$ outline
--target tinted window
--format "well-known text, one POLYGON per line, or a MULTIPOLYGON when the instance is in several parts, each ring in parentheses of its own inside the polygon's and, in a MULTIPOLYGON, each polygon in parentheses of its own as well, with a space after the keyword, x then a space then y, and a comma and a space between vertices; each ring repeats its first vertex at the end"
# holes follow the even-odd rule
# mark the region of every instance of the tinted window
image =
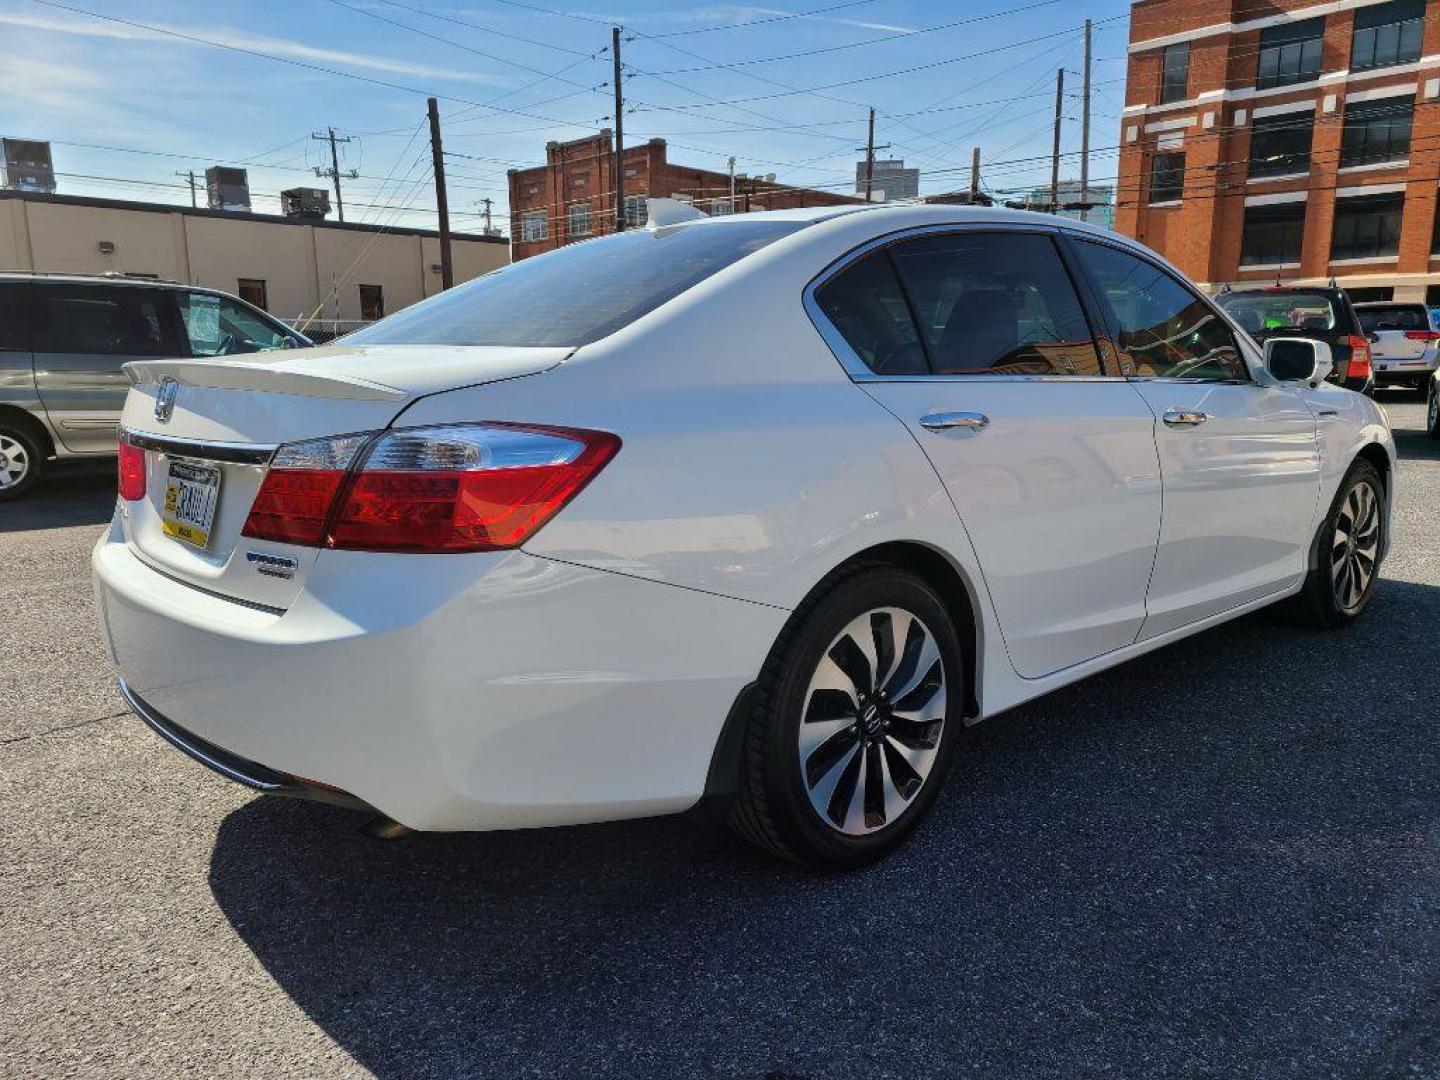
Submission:
POLYGON ((25 287, 18 284, 0 284, 0 351, 30 351, 30 345, 28 328, 26 324, 25 297, 25 287))
POLYGON ((169 322, 173 320, 173 307, 166 311, 165 294, 142 288, 70 286, 42 286, 35 290, 40 316, 35 352, 69 353, 136 357, 174 355, 182 351, 173 339, 169 322))
POLYGON ((1397 193, 1338 198, 1335 203, 1331 258, 1336 260, 1351 259, 1384 258, 1398 253, 1405 194, 1397 193))
POLYGON ((1263 89, 1317 79, 1321 68, 1324 24, 1324 16, 1268 28, 1261 32, 1256 88, 1263 89))
POLYGON ((1258 340, 1285 331, 1325 332, 1336 329, 1342 317, 1333 298, 1325 293, 1310 293, 1298 290, 1283 290, 1272 292, 1242 292, 1222 293, 1216 298, 1219 305, 1243 328, 1258 340))
POLYGON ((1108 300, 1117 324, 1119 349, 1126 368, 1138 376, 1220 380, 1248 379, 1247 373, 1230 330, 1210 306, 1163 269, 1126 252, 1092 242, 1078 242, 1082 258, 1108 300))
POLYGON ((1349 103, 1345 106, 1340 166, 1346 167, 1404 159, 1409 153, 1413 120, 1414 101, 1408 97, 1381 99, 1377 101, 1349 103))
POLYGON ((720 224, 701 222, 671 229, 632 231, 579 243, 510 265, 414 305, 350 336, 347 341, 369 344, 392 343, 534 346, 579 346, 606 337, 745 256, 801 228, 804 221, 739 221, 720 224))
POLYGON ((289 334, 257 313, 230 300, 210 293, 181 293, 177 297, 191 355, 201 357, 227 355, 286 347, 293 343, 289 334))
POLYGON ((1352 43, 1351 70, 1362 70, 1416 61, 1421 56, 1424 27, 1424 0, 1393 0, 1389 2, 1357 10, 1352 43))
POLYGON ((1402 305, 1356 308, 1362 329, 1367 333, 1383 330, 1402 331, 1416 330, 1427 331, 1431 329, 1427 311, 1423 305, 1402 305))
POLYGON ((1164 50, 1162 60, 1162 80, 1160 96, 1160 104, 1183 100, 1187 96, 1190 52, 1189 42, 1167 46, 1164 50))
POLYGON ((1168 202, 1181 199, 1183 195, 1185 167, 1185 154, 1181 152, 1155 153, 1151 161, 1149 202, 1153 203, 1168 202))
POLYGON ((816 302, 853 350, 873 372, 884 375, 928 374, 928 367, 915 327, 886 251, 879 251, 862 258, 823 284, 815 293, 816 302))
POLYGON ((1253 205, 1244 208, 1242 235, 1241 266, 1275 266, 1300 263, 1307 202, 1299 202, 1253 205))
POLYGON ((1050 237, 1031 234, 993 234, 961 232, 923 238, 895 245, 890 252, 913 309, 933 370, 939 374, 1028 374, 1097 375, 1102 372, 1085 317, 1060 257, 1050 237))
POLYGON ((1309 111, 1255 119, 1253 124, 1250 157, 1250 175, 1255 177, 1280 175, 1306 171, 1310 165, 1314 123, 1314 113, 1309 111))

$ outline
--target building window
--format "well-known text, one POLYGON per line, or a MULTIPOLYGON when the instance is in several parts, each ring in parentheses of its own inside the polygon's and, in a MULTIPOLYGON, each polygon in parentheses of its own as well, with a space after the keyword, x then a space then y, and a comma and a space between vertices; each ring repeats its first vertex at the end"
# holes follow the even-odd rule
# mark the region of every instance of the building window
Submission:
POLYGON ((1414 106, 1413 98, 1401 97, 1351 103, 1345 106, 1340 168, 1400 160, 1408 157, 1414 106))
POLYGON ((720 216, 729 215, 734 212, 734 207, 733 203, 729 197, 722 197, 714 201, 710 212, 712 216, 720 216))
POLYGON ((648 222, 648 204, 645 196, 625 196, 624 201, 624 219, 626 227, 637 228, 643 228, 648 222))
POLYGON ((237 286, 237 293, 240 298, 250 304, 262 310, 268 310, 268 298, 266 281, 262 279, 239 278, 237 286))
POLYGON ((570 205, 567 209, 567 235, 571 238, 587 236, 591 233, 590 216, 590 208, 588 203, 577 203, 570 205))
POLYGON ((383 287, 379 285, 359 284, 359 291, 361 318, 367 321, 372 321, 382 319, 384 315, 383 287))
POLYGON ((1392 0, 1392 2, 1359 9, 1356 13, 1352 43, 1351 70, 1363 70, 1414 62, 1420 58, 1424 25, 1425 0, 1392 0))
POLYGON ((1185 154, 1181 152, 1155 153, 1151 161, 1149 203, 1171 202, 1181 199, 1183 195, 1185 164, 1185 154))
POLYGON ((1268 28, 1261 32, 1258 72, 1256 85, 1260 90, 1318 79, 1321 67, 1324 21, 1323 16, 1294 23, 1268 28))
POLYGON ((543 211, 521 213, 521 239, 525 242, 544 241, 547 237, 547 214, 543 211))
POLYGON ((1314 128, 1314 112, 1305 112, 1258 118, 1253 122, 1250 157, 1250 177, 1270 177, 1306 171, 1310 165, 1311 147, 1314 128))
POLYGON ((1188 93, 1190 46, 1188 41, 1167 46, 1163 49, 1160 95, 1160 103, 1165 104, 1185 99, 1188 93))
POLYGON ((1301 257, 1306 204, 1303 200, 1287 203, 1250 206, 1245 208, 1243 224, 1241 266, 1266 266, 1300 263, 1301 257))
POLYGON ((1383 258, 1398 254, 1404 197, 1402 193, 1383 194, 1340 198, 1336 200, 1331 259, 1335 260, 1383 258))

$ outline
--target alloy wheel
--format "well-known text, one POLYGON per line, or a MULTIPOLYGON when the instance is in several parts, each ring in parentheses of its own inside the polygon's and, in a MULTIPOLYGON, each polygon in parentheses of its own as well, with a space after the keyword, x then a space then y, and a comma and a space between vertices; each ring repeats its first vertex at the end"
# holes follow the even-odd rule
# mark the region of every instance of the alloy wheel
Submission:
POLYGON ((26 446, 9 435, 0 433, 0 490, 15 487, 25 480, 31 469, 31 462, 29 452, 26 446))
POLYGON ((814 810, 828 826, 848 836, 875 833, 898 820, 915 799, 933 770, 941 744, 948 700, 942 656, 933 633, 917 616, 898 607, 872 608, 847 624, 822 656, 807 688, 798 737, 800 777, 814 810))
POLYGON ((1341 505, 1337 518, 1331 549, 1331 568, 1332 586, 1337 604, 1344 611, 1352 611, 1359 607, 1365 597, 1377 564, 1381 524, 1380 501, 1370 484, 1362 482, 1352 488, 1341 505))

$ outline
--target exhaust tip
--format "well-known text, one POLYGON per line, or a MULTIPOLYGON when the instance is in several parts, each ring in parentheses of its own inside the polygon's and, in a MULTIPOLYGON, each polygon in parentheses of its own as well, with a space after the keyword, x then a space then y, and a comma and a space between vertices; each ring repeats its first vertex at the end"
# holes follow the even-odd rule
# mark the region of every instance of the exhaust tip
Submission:
POLYGON ((394 820, 382 814, 377 814, 361 826, 360 832, 368 838, 378 840, 395 840, 402 839, 412 834, 413 830, 394 820))

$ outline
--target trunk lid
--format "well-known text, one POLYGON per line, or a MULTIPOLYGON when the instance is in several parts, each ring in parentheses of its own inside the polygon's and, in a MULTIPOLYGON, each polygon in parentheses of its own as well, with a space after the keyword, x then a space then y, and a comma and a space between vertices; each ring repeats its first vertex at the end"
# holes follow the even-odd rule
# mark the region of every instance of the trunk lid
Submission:
POLYGON ((136 555, 162 573, 206 591, 264 608, 285 609, 294 601, 319 553, 318 549, 242 537, 241 532, 275 446, 283 443, 385 428, 413 401, 427 394, 535 374, 557 366, 573 349, 529 347, 339 346, 249 355, 218 361, 156 360, 125 365, 132 384, 122 415, 122 427, 143 450, 147 492, 142 500, 121 503, 126 541, 136 555), (209 532, 188 542, 166 529, 167 492, 172 491, 171 521, 194 518, 192 503, 211 504, 209 532))

